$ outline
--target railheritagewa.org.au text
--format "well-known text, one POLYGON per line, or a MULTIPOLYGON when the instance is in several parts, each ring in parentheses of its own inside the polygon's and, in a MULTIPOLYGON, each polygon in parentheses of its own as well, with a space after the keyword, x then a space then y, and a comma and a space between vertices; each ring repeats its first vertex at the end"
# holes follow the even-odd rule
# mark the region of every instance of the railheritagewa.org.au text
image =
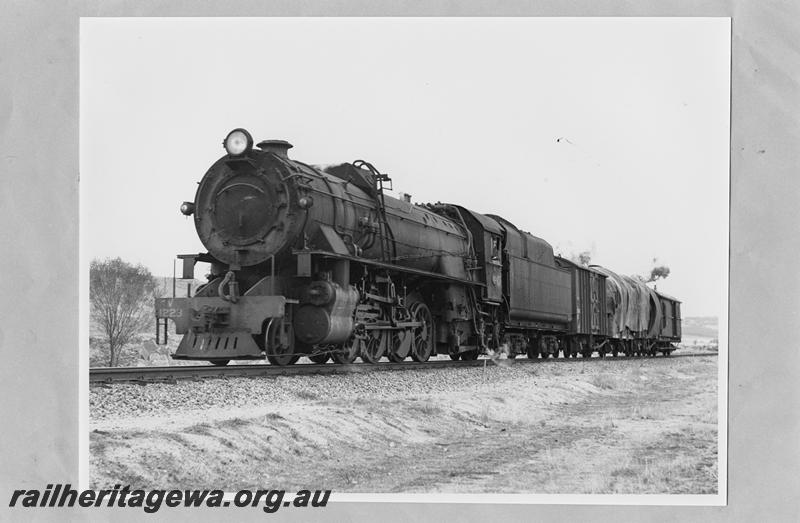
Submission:
POLYGON ((275 489, 240 490, 228 496, 221 490, 158 490, 132 489, 128 486, 115 485, 113 489, 90 490, 80 491, 72 488, 71 484, 48 484, 44 490, 13 490, 8 507, 37 508, 78 507, 86 508, 99 507, 139 508, 150 514, 156 512, 165 506, 170 508, 187 507, 205 507, 216 508, 220 507, 259 508, 268 513, 274 513, 282 507, 313 508, 325 507, 331 494, 331 490, 299 490, 293 493, 275 489))

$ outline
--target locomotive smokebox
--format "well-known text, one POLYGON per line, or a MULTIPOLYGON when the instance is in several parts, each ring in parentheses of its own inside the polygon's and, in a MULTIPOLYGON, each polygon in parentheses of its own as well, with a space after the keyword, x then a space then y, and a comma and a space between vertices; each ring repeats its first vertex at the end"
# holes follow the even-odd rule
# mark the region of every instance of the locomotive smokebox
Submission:
POLYGON ((288 149, 293 148, 292 144, 284 140, 265 140, 258 143, 257 147, 263 151, 272 153, 283 158, 288 159, 288 149))
POLYGON ((300 219, 306 208, 310 207, 310 196, 301 204, 292 178, 292 162, 286 159, 286 152, 292 145, 283 140, 271 140, 258 143, 259 151, 244 154, 240 157, 225 156, 218 160, 208 171, 198 187, 194 204, 194 217, 198 235, 210 254, 223 263, 243 267, 256 265, 288 251, 304 226, 304 221, 300 219))

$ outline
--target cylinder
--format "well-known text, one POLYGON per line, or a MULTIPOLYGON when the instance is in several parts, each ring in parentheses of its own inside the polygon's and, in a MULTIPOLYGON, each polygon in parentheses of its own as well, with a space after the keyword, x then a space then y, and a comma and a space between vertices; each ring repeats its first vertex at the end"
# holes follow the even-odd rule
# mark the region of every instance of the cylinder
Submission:
POLYGON ((300 306, 294 316, 293 325, 296 338, 303 343, 311 345, 316 344, 341 343, 347 340, 351 336, 353 329, 353 314, 359 298, 358 292, 351 286, 345 289, 335 283, 321 281, 310 284, 305 294, 308 301, 300 306), (319 291, 314 293, 309 292, 312 290, 319 291))

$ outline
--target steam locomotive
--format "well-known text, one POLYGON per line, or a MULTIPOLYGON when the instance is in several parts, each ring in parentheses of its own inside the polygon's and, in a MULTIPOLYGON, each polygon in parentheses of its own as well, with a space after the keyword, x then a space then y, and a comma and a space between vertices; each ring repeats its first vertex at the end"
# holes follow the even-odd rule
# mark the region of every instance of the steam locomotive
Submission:
POLYGON ((156 299, 157 325, 165 331, 169 319, 182 337, 173 359, 205 360, 220 366, 237 359, 265 359, 276 365, 291 365, 304 356, 315 362, 351 363, 358 357, 370 364, 381 359, 427 361, 432 355, 447 354, 451 359, 473 360, 483 353, 503 350, 511 357, 547 358, 562 352, 567 357, 601 355, 670 355, 681 336, 680 302, 650 288, 642 282, 597 266, 585 267, 555 255, 549 243, 521 230, 500 216, 480 214, 456 204, 412 204, 409 198, 396 199, 386 194, 392 179, 364 160, 321 168, 288 158, 291 143, 269 139, 256 144, 246 129, 233 129, 222 142, 227 153, 212 165, 199 184, 194 201, 181 204, 181 213, 194 218, 195 228, 208 253, 183 255, 183 278, 193 278, 196 262, 210 263, 209 279, 191 297, 156 299))

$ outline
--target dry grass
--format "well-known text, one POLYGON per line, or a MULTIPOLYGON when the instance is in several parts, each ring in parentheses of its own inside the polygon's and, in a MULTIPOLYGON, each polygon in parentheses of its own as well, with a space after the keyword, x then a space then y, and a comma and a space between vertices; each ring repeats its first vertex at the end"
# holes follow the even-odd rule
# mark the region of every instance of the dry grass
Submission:
POLYGON ((712 493, 717 490, 708 486, 716 484, 717 480, 716 469, 699 464, 695 456, 677 454, 672 456, 660 454, 656 456, 641 456, 628 460, 611 471, 604 491, 611 493, 658 493, 662 492, 699 494, 704 493, 712 493), (707 476, 707 482, 705 487, 695 488, 698 474, 707 476))
POLYGON ((612 390, 617 389, 619 384, 618 380, 615 376, 607 374, 596 374, 590 379, 590 383, 596 387, 602 389, 608 390, 612 390))
POLYGON ((548 446, 543 451, 538 454, 536 464, 539 472, 544 474, 549 478, 555 477, 562 468, 564 464, 563 456, 561 456, 559 452, 554 452, 552 448, 548 446))
POLYGON ((492 407, 488 403, 484 403, 481 409, 479 418, 482 424, 487 425, 492 419, 491 415, 492 407))
POLYGON ((649 405, 636 405, 631 409, 630 418, 634 419, 643 420, 651 420, 662 419, 658 409, 655 406, 647 404, 649 405))
POLYGON ((429 403, 425 403, 418 407, 418 412, 423 415, 430 416, 437 415, 442 413, 442 408, 436 405, 429 403))
POLYGON ((716 426, 718 418, 717 414, 717 410, 716 406, 712 406, 699 413, 695 418, 698 422, 711 425, 716 426))
POLYGON ((624 458, 613 467, 606 478, 606 484, 603 490, 610 493, 658 493, 662 492, 696 494, 716 493, 717 489, 717 439, 716 428, 705 428, 685 427, 677 431, 665 432, 656 440, 647 445, 638 447, 634 453, 624 458))

